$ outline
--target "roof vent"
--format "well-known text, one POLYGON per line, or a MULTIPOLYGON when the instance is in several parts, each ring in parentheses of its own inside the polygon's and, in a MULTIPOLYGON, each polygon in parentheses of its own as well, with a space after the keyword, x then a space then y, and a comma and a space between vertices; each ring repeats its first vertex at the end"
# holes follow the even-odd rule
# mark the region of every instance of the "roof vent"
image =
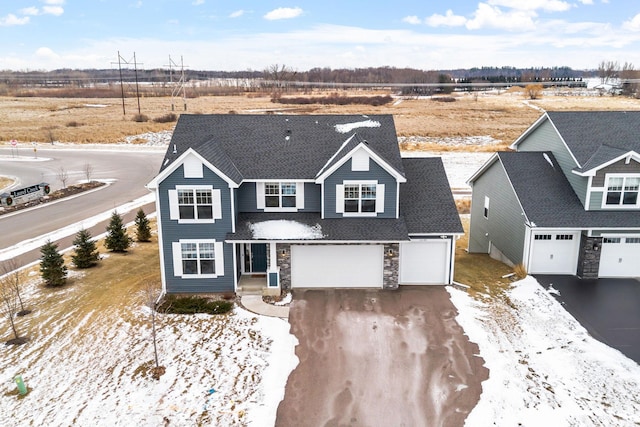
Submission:
POLYGON ((177 154, 177 147, 175 143, 173 146, 173 154, 177 154))
POLYGON ((547 153, 543 153, 543 156, 545 160, 549 163, 551 167, 555 169, 554 165, 553 164, 553 163, 549 157, 547 153))

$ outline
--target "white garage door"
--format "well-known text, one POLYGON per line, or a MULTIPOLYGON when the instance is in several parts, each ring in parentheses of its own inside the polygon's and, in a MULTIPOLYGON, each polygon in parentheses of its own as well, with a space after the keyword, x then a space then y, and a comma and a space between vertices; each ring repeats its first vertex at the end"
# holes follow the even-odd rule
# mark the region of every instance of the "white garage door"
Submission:
POLYGON ((580 233, 546 233, 536 232, 533 236, 533 240, 531 249, 530 264, 528 269, 530 274, 576 274, 579 248, 580 237, 580 233))
POLYGON ((448 275, 450 260, 450 240, 440 239, 432 239, 418 241, 404 242, 400 244, 400 284, 443 284, 448 283, 448 275))
POLYGON ((335 288, 381 288, 383 283, 383 274, 384 258, 382 245, 291 245, 291 287, 296 288, 312 288, 316 287, 335 288))
POLYGON ((640 277, 640 237, 605 237, 602 244, 599 268, 599 277, 640 277))

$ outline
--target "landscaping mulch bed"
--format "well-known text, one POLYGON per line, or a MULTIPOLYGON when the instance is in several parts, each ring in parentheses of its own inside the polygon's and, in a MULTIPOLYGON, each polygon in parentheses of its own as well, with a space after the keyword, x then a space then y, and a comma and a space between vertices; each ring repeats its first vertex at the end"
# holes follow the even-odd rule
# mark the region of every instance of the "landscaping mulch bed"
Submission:
POLYGON ((0 215, 6 214, 27 208, 60 199, 84 192, 96 188, 106 185, 104 182, 92 181, 87 183, 72 185, 62 189, 58 190, 47 195, 38 200, 31 201, 26 203, 7 207, 0 207, 0 215))

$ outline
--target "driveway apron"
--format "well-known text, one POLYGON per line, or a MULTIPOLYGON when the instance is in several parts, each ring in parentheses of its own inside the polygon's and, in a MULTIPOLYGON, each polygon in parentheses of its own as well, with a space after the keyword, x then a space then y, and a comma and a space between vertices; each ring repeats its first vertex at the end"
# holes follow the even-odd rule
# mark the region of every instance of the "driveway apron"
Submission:
POLYGON ((455 319, 457 313, 445 288, 440 286, 419 287, 415 286, 392 291, 374 290, 311 290, 295 291, 289 318, 293 334, 300 340, 295 353, 301 361, 289 377, 284 398, 278 409, 276 426, 462 426, 466 417, 476 404, 481 392, 481 382, 489 377, 476 344, 470 342, 455 319))
POLYGON ((570 314, 577 319, 593 337, 610 346, 617 349, 636 362, 640 363, 640 281, 633 279, 603 279, 585 280, 572 276, 536 275, 538 282, 547 289, 551 284, 561 295, 554 295, 570 314))

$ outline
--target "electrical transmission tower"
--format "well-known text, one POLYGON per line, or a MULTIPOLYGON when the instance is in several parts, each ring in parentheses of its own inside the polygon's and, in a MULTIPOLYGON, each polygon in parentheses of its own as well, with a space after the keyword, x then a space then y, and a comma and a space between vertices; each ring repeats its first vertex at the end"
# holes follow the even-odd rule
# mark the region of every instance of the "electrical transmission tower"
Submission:
MULTIPOLYGON (((124 63, 126 67, 133 63, 134 70, 135 82, 135 87, 138 110, 138 114, 141 114, 139 89, 137 67, 138 65, 142 65, 141 63, 137 63, 135 51, 133 54, 133 60, 125 61, 118 50, 118 63, 120 81, 123 115, 126 115, 125 104, 125 94, 123 77, 122 72, 122 67, 124 63)), ((113 61, 112 64, 116 64, 113 61)))
POLYGON ((183 58, 181 55, 181 57, 179 66, 172 60, 169 54, 169 66, 170 85, 172 90, 172 94, 171 105, 172 111, 175 111, 175 101, 177 97, 182 97, 184 110, 185 112, 187 108, 185 86, 186 81, 185 78, 183 58), (179 69, 179 78, 174 82, 174 67, 179 69))

